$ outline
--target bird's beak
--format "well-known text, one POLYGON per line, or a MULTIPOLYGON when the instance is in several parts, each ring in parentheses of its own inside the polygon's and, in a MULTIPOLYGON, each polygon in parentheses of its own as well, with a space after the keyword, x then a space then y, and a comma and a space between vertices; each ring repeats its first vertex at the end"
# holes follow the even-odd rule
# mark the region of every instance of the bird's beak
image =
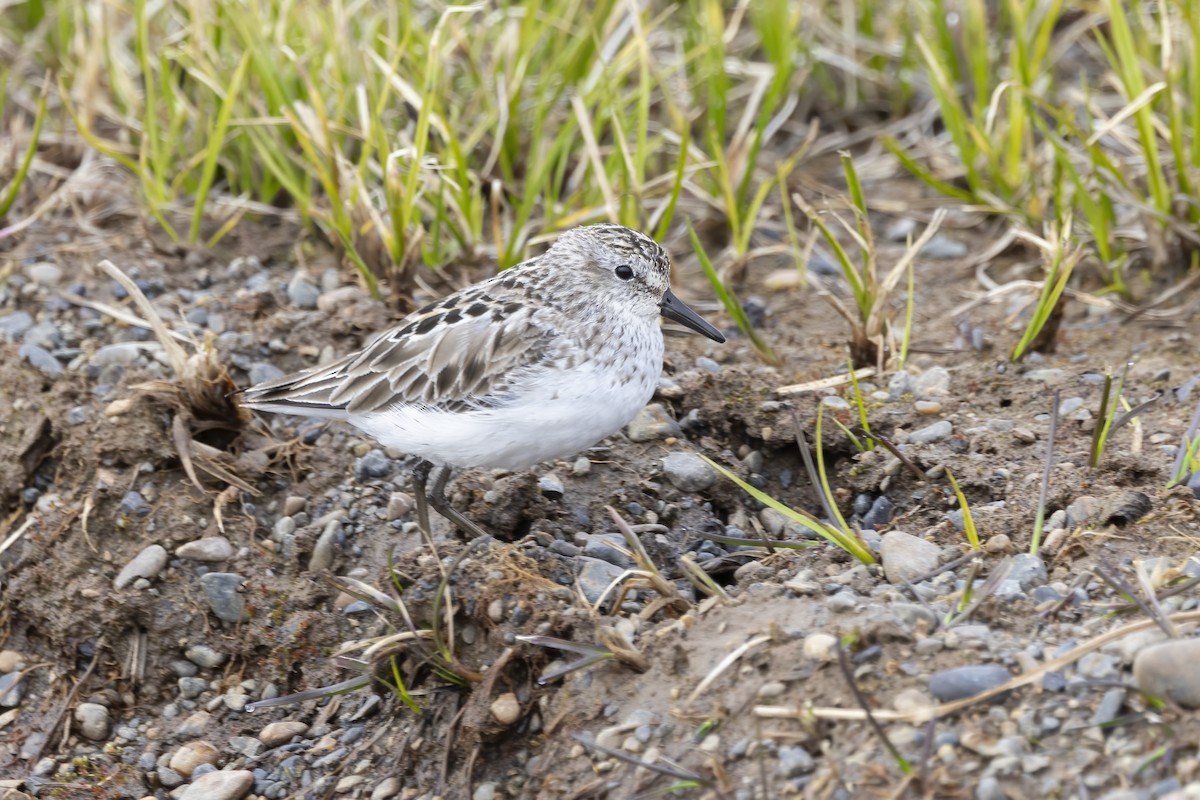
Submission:
POLYGON ((715 327, 706 321, 702 317, 676 297, 672 291, 667 289, 660 306, 662 316, 680 323, 686 327, 719 343, 723 343, 727 340, 715 327))

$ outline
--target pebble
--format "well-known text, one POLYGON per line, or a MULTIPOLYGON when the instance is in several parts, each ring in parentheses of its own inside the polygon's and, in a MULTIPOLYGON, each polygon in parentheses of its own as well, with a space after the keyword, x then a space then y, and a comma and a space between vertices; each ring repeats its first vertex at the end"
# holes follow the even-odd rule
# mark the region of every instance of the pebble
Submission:
POLYGON ((327 523, 315 544, 308 563, 308 570, 314 572, 323 571, 329 569, 333 563, 337 541, 343 532, 341 520, 334 519, 327 523))
POLYGON ((580 567, 577 579, 578 587, 587 601, 594 604, 614 580, 622 574, 622 568, 603 560, 586 556, 581 556, 576 560, 580 567))
POLYGON ((25 662, 25 658, 19 651, 9 649, 0 650, 0 673, 10 673, 20 668, 25 662))
POLYGON ((1012 676, 1006 668, 996 665, 968 665, 940 671, 931 675, 928 681, 929 691, 941 702, 949 702, 974 696, 1010 680, 1012 676))
POLYGON ((33 318, 27 311, 17 311, 0 317, 0 337, 9 343, 14 343, 35 324, 33 318))
POLYGON ((370 795, 370 800, 390 800, 399 794, 401 788, 401 784, 399 779, 393 776, 386 778, 377 785, 370 795))
POLYGON ((927 416, 939 414, 942 410, 942 406, 941 402, 922 400, 914 401, 914 410, 919 414, 927 416))
POLYGON ((803 643, 803 653, 806 658, 821 662, 832 662, 837 660, 837 649, 838 641, 837 637, 827 633, 818 632, 807 635, 803 643))
POLYGON ((188 647, 185 652, 185 657, 192 663, 204 668, 212 669, 221 666, 227 662, 229 658, 227 654, 218 651, 206 644, 200 643, 188 647))
POLYGON ((553 500, 560 500, 563 496, 565 492, 564 486, 560 478, 552 472, 539 478, 537 484, 538 490, 547 498, 553 500))
POLYGON ((591 470, 591 463, 588 458, 581 456, 575 460, 572 469, 572 474, 577 477, 581 477, 589 474, 591 470))
POLYGON ((1011 566, 1006 579, 1016 581, 1024 591, 1030 591, 1037 586, 1044 585, 1048 578, 1047 570, 1043 561, 1040 557, 1029 553, 1019 553, 1011 557, 1009 562, 1011 566))
POLYGON ((200 577, 200 582, 213 614, 225 622, 235 623, 243 619, 245 603, 241 588, 246 579, 241 575, 234 573, 209 572, 200 577))
POLYGON ((644 442, 667 438, 681 436, 681 430, 678 422, 670 416, 663 405, 658 403, 651 403, 642 409, 626 427, 626 432, 629 439, 634 442, 644 442))
POLYGON ((166 565, 168 560, 168 555, 166 551, 161 545, 154 544, 147 547, 137 554, 118 574, 114 580, 114 588, 120 590, 125 588, 137 578, 152 579, 158 575, 166 565))
POLYGON ((65 372, 64 367, 49 351, 39 345, 26 343, 21 345, 18 350, 18 356, 26 361, 33 367, 41 372, 49 378, 58 378, 65 372))
POLYGON ((211 536, 185 543, 176 549, 175 555, 180 558, 207 563, 226 561, 234 555, 234 548, 230 541, 224 536, 211 536))
POLYGON ((1135 658, 1133 666, 1134 681, 1140 690, 1156 697, 1166 698, 1186 709, 1200 709, 1200 671, 1195 665, 1200 662, 1200 638, 1165 641, 1152 645, 1139 652, 1135 658))
POLYGON ((249 384, 254 385, 278 379, 285 375, 284 371, 275 365, 268 362, 254 362, 248 371, 249 384))
POLYGON ((521 713, 521 704, 514 693, 509 692, 500 695, 493 701, 490 707, 490 713, 495 720, 506 727, 512 725, 520 719, 521 713))
POLYGON ((295 736, 302 736, 308 732, 310 726, 304 722, 293 720, 287 720, 270 723, 263 727, 257 738, 268 748, 274 748, 290 742, 295 736))
POLYGON ((305 510, 308 502, 307 498, 302 496, 292 495, 286 498, 283 505, 283 515, 291 517, 305 510))
POLYGON ((662 459, 663 472, 668 481, 680 491, 692 493, 704 491, 713 485, 717 477, 717 472, 696 453, 674 452, 662 459))
POLYGON ((111 725, 109 709, 103 705, 85 702, 78 705, 74 713, 74 718, 79 725, 79 731, 85 737, 94 741, 102 741, 107 740, 111 732, 111 725))
POLYGON ((853 591, 847 590, 842 590, 829 597, 826 601, 826 606, 832 613, 849 613, 855 610, 858 604, 859 598, 853 591))
POLYGON ((583 549, 584 556, 602 560, 621 568, 631 568, 636 564, 627 551, 627 543, 621 534, 609 533, 611 534, 597 534, 588 536, 583 549))
POLYGON ((968 250, 967 244, 936 234, 919 250, 919 255, 929 258, 938 259, 953 259, 966 257, 968 250))
POLYGON ((178 796, 176 800, 238 800, 246 795, 254 783, 254 773, 248 770, 210 771, 195 780, 178 796))
POLYGON ((365 455, 355 461, 353 472, 355 480, 360 483, 364 483, 372 479, 380 479, 388 477, 394 470, 393 463, 381 450, 372 449, 365 455))
POLYGON ((950 371, 942 367, 933 367, 911 378, 910 383, 912 394, 922 400, 929 400, 947 395, 951 381, 950 371))
POLYGON ((490 782, 486 782, 478 785, 472 795, 472 800, 495 800, 496 794, 496 785, 490 782))
POLYGON ((321 291, 303 271, 296 271, 287 284, 287 296, 289 304, 296 308, 309 309, 316 309, 321 291))
POLYGON ((951 422, 947 420, 941 420, 930 425, 912 432, 908 436, 908 442, 914 444, 927 444, 939 442, 949 437, 953 432, 953 426, 951 422))
POLYGON ((120 510, 124 515, 147 516, 152 509, 140 492, 133 490, 126 492, 121 501, 120 510))
POLYGON ((776 771, 779 776, 786 779, 794 778, 813 771, 815 767, 815 762, 811 755, 803 747, 786 745, 779 748, 777 757, 778 761, 776 771))
POLYGON ((168 764, 169 768, 186 777, 191 777, 198 766, 205 764, 215 765, 219 758, 219 752, 216 747, 204 740, 194 740, 180 746, 172 756, 168 764))
POLYGON ((61 281, 63 273, 61 268, 51 262, 46 261, 33 263, 25 268, 25 274, 34 282, 44 287, 53 287, 61 281))
POLYGON ((392 492, 389 496, 386 512, 388 521, 393 521, 401 519, 411 512, 414 507, 414 500, 412 496, 404 492, 392 492))
POLYGON ((900 531, 893 531, 883 535, 880 554, 885 575, 888 581, 895 584, 912 581, 931 572, 938 567, 941 550, 937 545, 913 535, 900 531))
POLYGON ((872 503, 869 509, 862 517, 862 528, 876 530, 890 524, 894 508, 892 501, 885 495, 879 495, 872 503))

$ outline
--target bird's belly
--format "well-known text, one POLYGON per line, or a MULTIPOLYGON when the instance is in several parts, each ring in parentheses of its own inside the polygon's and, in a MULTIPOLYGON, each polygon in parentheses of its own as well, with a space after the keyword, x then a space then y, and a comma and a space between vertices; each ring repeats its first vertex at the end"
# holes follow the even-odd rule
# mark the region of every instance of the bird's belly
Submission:
POLYGON ((626 382, 602 379, 586 371, 573 371, 542 382, 524 391, 516 401, 503 407, 460 412, 448 412, 416 407, 398 407, 354 421, 359 427, 385 445, 442 464, 465 467, 522 469, 547 460, 573 455, 621 429, 650 400, 658 372, 626 382))

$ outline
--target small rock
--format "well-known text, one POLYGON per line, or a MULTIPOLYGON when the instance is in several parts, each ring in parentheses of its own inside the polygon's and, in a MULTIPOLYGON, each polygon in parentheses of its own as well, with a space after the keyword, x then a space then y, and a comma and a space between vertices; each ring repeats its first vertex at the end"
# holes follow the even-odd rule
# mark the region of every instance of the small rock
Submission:
POLYGON ((1195 667, 1200 661, 1200 637, 1164 642, 1150 646, 1138 653, 1134 660, 1133 670, 1135 682, 1139 689, 1154 696, 1166 698, 1187 709, 1200 709, 1200 670, 1195 667))
POLYGON ((912 432, 908 436, 908 442, 914 444, 927 444, 939 442, 949 437, 953 432, 953 426, 951 422, 947 420, 941 420, 930 425, 912 432))
POLYGON ((919 251, 919 255, 934 259, 953 259, 965 257, 969 251, 967 245, 938 234, 932 237, 919 251))
POLYGON ((370 795, 370 800, 390 800, 399 794, 401 787, 399 779, 393 776, 386 778, 377 785, 370 795))
POLYGON ((388 521, 394 521, 404 517, 414 508, 414 500, 412 496, 404 492, 394 492, 390 494, 386 512, 388 521))
POLYGON ((587 458, 582 456, 577 458, 572 467, 572 474, 577 477, 581 477, 590 473, 591 469, 591 461, 587 458))
POLYGON ((196 768, 202 764, 216 765, 219 758, 219 752, 216 747, 204 740, 194 740, 180 746, 172 756, 168 766, 184 777, 191 777, 196 768))
POLYGON ((883 535, 880 551, 880 555, 885 575, 890 583, 902 583, 906 581, 913 581, 933 571, 938 567, 941 550, 937 545, 902 531, 893 531, 883 535))
POLYGON ((1004 667, 996 665, 969 665, 940 671, 930 676, 928 684, 931 693, 941 702, 949 702, 974 696, 1009 681, 1012 677, 1011 673, 1004 667))
POLYGON ((14 343, 20 339, 26 331, 33 327, 34 321, 32 316, 27 311, 17 311, 0 317, 0 338, 9 343, 14 343))
POLYGON ((244 614, 245 603, 241 588, 246 579, 240 574, 211 572, 200 576, 200 582, 214 615, 225 622, 234 623, 241 621, 244 614))
POLYGON ((627 426, 626 431, 628 438, 634 442, 644 442, 673 437, 681 436, 680 424, 670 416, 663 405, 658 403, 651 403, 642 409, 627 426))
POLYGON ((941 413, 942 409, 942 403, 935 401, 919 400, 914 402, 914 410, 919 414, 927 416, 935 415, 941 413))
POLYGON ((495 800, 496 794, 496 784, 489 782, 485 782, 478 785, 472 795, 472 800, 495 800))
POLYGON ((166 551, 161 545, 154 544, 145 548, 121 569, 114 581, 114 588, 118 590, 124 589, 137 578, 152 579, 158 575, 166 565, 168 560, 168 555, 166 551))
POLYGON ((912 394, 923 400, 929 400, 947 395, 951 381, 950 371, 942 367, 933 367, 911 378, 912 394))
POLYGON ((219 652, 207 644, 200 643, 188 647, 185 653, 186 658, 192 663, 204 668, 213 669, 223 665, 228 661, 229 657, 226 653, 219 652))
POLYGON ((312 572, 318 572, 326 570, 332 566, 338 539, 341 537, 343 530, 341 520, 333 519, 326 524, 313 549, 308 562, 308 570, 312 572))
POLYGON ((989 553, 1000 555, 1010 553, 1014 550, 1010 537, 1006 534, 1001 533, 991 536, 984 545, 984 550, 989 553))
POLYGON ((250 367, 248 374, 250 385, 255 385, 275 380, 285 376, 284 371, 275 365, 268 362, 255 362, 250 367))
POLYGON ((716 480, 717 472, 696 453, 673 452, 662 459, 664 475, 671 484, 681 491, 690 493, 703 491, 711 487, 716 480))
POLYGON ((146 501, 141 493, 132 490, 125 493, 120 504, 120 512, 127 515, 144 516, 149 514, 152 510, 150 506, 146 501))
POLYGON ((837 660, 837 649, 838 641, 837 637, 830 634, 818 632, 806 636, 803 643, 803 652, 805 657, 820 662, 832 662, 837 660))
POLYGON ((857 608, 859 599, 857 595, 852 591, 848 590, 842 590, 829 597, 826 601, 826 606, 832 613, 848 613, 852 612, 857 608))
POLYGON ((21 704, 24 694, 23 672, 11 672, 0 676, 0 707, 12 708, 21 704))
POLYGON ((627 551, 627 544, 622 534, 597 534, 588 536, 583 549, 584 555, 605 561, 622 568, 632 568, 635 563, 632 557, 627 551))
POLYGON ((316 309, 321 294, 318 288, 304 272, 297 270, 287 284, 287 296, 289 304, 296 308, 309 309, 316 309))
POLYGON ((508 692, 497 697, 490 706, 490 713, 496 721, 505 726, 510 726, 520 719, 521 713, 521 704, 514 693, 508 692))
POLYGON ((9 673, 18 670, 25 662, 25 658, 20 652, 10 649, 0 650, 0 673, 9 673))
POLYGON ((200 562, 209 563, 225 561, 234 555, 234 547, 225 536, 214 536, 203 538, 186 543, 177 548, 175 553, 177 557, 200 562))
POLYGON ((786 779, 794 778, 813 771, 815 767, 815 762, 811 755, 802 747, 785 745, 780 747, 778 751, 778 763, 776 771, 779 776, 786 779))
POLYGON ((283 505, 283 515, 291 517, 305 510, 308 502, 307 498, 302 496, 292 495, 286 498, 283 505))
POLYGON ((302 736, 309 730, 309 726, 304 722, 293 720, 284 720, 286 721, 273 722, 263 727, 257 738, 268 748, 274 748, 290 742, 295 736, 302 736))
POLYGON ((26 361, 33 367, 49 378, 59 378, 64 372, 64 367, 49 351, 39 345, 27 343, 21 345, 18 349, 18 356, 26 361))
POLYGON ((177 800, 241 800, 254 784, 254 773, 248 770, 210 771, 195 780, 178 796, 177 800))
POLYGON ((553 473, 549 473, 539 478, 537 485, 540 492, 547 498, 553 500, 561 500, 565 491, 562 481, 553 473))
POLYGON ((586 556, 580 556, 576 561, 580 565, 577 581, 580 590, 587 601, 593 604, 598 601, 610 584, 622 574, 622 568, 603 560, 586 556))
POLYGON ((1010 558, 1011 567, 1006 579, 1016 581, 1024 591, 1030 591, 1035 587, 1044 584, 1048 578, 1047 570, 1043 561, 1040 557, 1029 553, 1019 553, 1010 558))
POLYGON ((95 703, 80 703, 74 713, 74 717, 79 726, 80 733, 87 738, 96 741, 105 741, 111 733, 111 725, 108 707, 95 703))
POLYGON ((366 455, 356 460, 353 469, 355 480, 360 483, 364 483, 372 479, 380 479, 388 477, 393 472, 394 466, 392 461, 380 450, 372 449, 366 455))

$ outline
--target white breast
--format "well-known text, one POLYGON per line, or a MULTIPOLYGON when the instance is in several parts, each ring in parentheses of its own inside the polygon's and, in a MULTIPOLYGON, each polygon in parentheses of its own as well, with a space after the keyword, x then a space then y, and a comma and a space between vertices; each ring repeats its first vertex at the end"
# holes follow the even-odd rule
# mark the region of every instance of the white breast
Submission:
POLYGON ((356 418, 353 423, 386 446, 441 464, 465 467, 522 469, 547 460, 571 456, 623 428, 651 398, 662 366, 663 340, 657 321, 639 320, 617 332, 594 353, 582 356, 573 369, 542 369, 526 375, 512 387, 518 399, 500 408, 450 412, 412 405, 394 406, 387 411, 356 418))

